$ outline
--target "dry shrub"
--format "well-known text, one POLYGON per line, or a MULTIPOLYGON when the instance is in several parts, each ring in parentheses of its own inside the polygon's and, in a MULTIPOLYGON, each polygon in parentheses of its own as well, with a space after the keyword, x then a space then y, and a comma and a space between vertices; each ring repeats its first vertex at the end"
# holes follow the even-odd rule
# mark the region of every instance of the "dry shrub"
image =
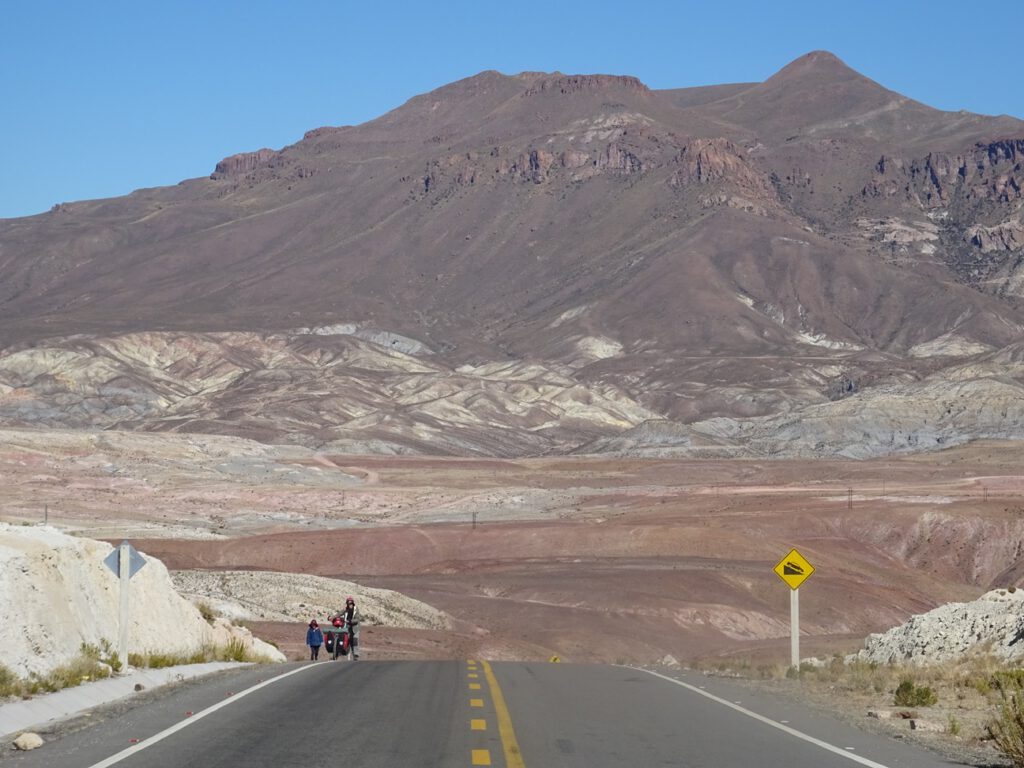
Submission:
POLYGON ((997 718, 988 724, 987 729, 988 733, 1000 751, 1018 768, 1024 767, 1024 701, 1024 691, 1019 678, 996 678, 996 684, 1001 695, 1002 702, 999 708, 997 718))
POLYGON ((897 687, 894 694, 894 705, 904 707, 925 707, 937 704, 938 698, 931 686, 917 686, 912 678, 904 678, 897 687))

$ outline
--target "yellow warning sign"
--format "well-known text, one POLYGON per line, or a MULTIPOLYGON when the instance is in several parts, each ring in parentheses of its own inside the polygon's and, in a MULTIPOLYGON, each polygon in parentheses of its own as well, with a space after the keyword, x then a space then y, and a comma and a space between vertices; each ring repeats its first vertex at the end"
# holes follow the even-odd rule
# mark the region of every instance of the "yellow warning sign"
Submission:
POLYGON ((560 663, 560 657, 556 655, 553 655, 549 660, 550 663, 560 663))
POLYGON ((794 548, 790 553, 785 556, 773 569, 776 574, 794 590, 798 588, 806 579, 812 575, 815 568, 794 548))

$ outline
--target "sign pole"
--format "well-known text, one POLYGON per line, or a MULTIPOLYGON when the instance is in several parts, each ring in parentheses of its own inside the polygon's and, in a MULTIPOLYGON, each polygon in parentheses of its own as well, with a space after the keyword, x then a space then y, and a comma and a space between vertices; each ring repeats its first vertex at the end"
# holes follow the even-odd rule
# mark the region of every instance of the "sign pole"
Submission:
POLYGON ((119 546, 119 571, 120 593, 119 628, 119 642, 118 647, 122 673, 126 672, 128 668, 129 614, 129 581, 131 577, 130 544, 126 541, 119 546))
POLYGON ((800 663, 799 650, 799 589, 791 589, 791 598, 790 602, 791 614, 791 666, 799 672, 800 663))
POLYGON ((791 590, 790 605, 791 644, 790 649, 791 665, 799 675, 800 658, 799 651, 799 587, 814 573, 815 569, 796 549, 792 549, 772 570, 784 581, 791 590))

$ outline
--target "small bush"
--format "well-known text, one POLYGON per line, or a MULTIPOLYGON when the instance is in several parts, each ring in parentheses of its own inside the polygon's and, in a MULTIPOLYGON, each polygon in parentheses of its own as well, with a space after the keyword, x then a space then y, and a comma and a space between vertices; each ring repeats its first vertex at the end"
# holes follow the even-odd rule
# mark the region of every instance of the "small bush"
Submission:
POLYGON ((1000 690, 1006 689, 1015 690, 1019 690, 1024 689, 1024 669, 1010 669, 993 672, 988 681, 991 689, 1000 690))
POLYGON ((203 619, 212 625, 217 615, 211 606, 205 602, 200 602, 196 604, 196 606, 200 613, 203 619))
POLYGON ((181 665, 186 662, 181 655, 166 654, 160 653, 154 653, 148 655, 146 659, 146 666, 150 668, 157 669, 181 665))
POLYGON ((253 659, 246 645, 240 640, 232 637, 226 645, 218 649, 218 660, 239 662, 252 661, 253 659))
POLYGON ((917 707, 931 706, 938 702, 937 696, 932 688, 928 686, 917 686, 911 678, 904 678, 896 688, 894 696, 894 706, 917 707))
POLYGON ((953 713, 948 716, 948 721, 946 729, 946 733, 953 736, 959 735, 961 731, 961 725, 953 713))
POLYGON ((121 664, 119 655, 111 642, 103 637, 98 645, 83 642, 80 647, 80 652, 83 657, 98 663, 106 664, 115 672, 119 672, 121 668, 121 664))
POLYGON ((1024 766, 1024 708, 1022 708, 1022 688, 1018 681, 1007 683, 999 682, 999 689, 1002 699, 997 718, 986 726, 987 733, 1000 751, 1018 768, 1024 766))
POLYGON ((0 698, 23 695, 23 683, 14 673, 14 672, 4 665, 0 664, 0 698))

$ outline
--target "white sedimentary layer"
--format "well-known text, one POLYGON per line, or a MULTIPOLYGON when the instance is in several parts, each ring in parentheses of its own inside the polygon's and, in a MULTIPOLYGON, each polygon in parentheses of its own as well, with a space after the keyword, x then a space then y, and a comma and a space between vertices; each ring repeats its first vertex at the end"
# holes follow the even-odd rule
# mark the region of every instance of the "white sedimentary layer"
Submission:
MULTIPOLYGON (((103 562, 114 547, 104 542, 70 536, 52 527, 0 525, 0 662, 19 676, 46 673, 78 656, 83 643, 99 646, 105 641, 116 647, 119 633, 119 581, 103 562)), ((209 624, 195 607, 176 592, 168 572, 161 561, 147 556, 147 563, 130 581, 129 653, 189 654, 210 645, 225 645, 232 639, 240 640, 256 655, 275 661, 284 661, 283 655, 271 646, 253 637, 248 630, 230 625, 225 619, 209 624)))
POLYGON ((390 590, 367 587, 347 581, 303 574, 254 571, 213 571, 189 570, 175 572, 172 577, 179 590, 195 602, 204 602, 221 615, 241 620, 294 621, 306 622, 313 617, 322 620, 343 607, 347 596, 354 595, 365 624, 424 629, 442 629, 450 627, 450 620, 446 614, 424 603, 390 590))
POLYGON ((947 661, 977 652, 991 653, 1006 660, 1024 660, 1024 590, 997 589, 989 592, 972 602, 946 604, 926 613, 911 617, 906 623, 879 634, 872 634, 866 639, 864 648, 852 657, 870 662, 926 664, 947 661))

